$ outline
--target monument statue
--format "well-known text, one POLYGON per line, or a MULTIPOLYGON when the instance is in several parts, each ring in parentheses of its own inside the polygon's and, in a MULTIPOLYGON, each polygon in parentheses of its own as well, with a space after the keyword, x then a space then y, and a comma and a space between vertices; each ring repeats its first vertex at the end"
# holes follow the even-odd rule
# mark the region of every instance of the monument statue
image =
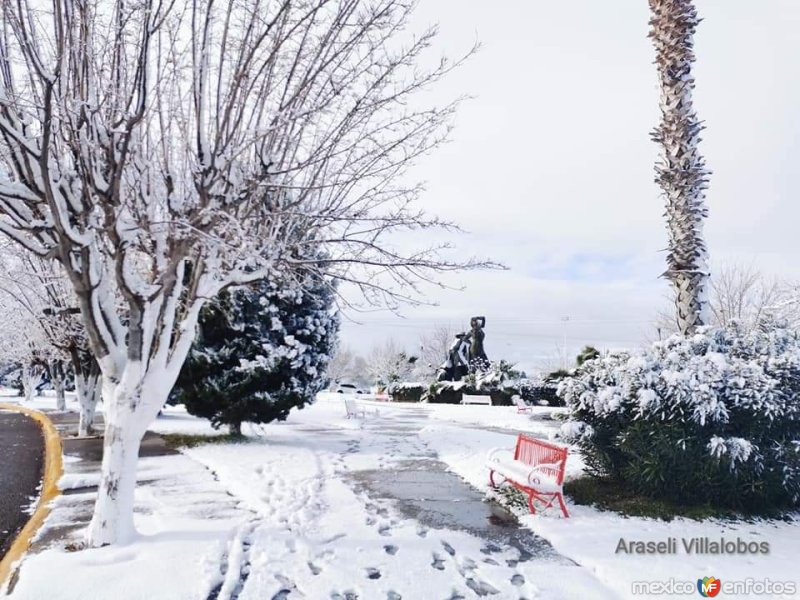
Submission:
POLYGON ((486 319, 482 316, 472 318, 470 323, 471 327, 470 336, 469 359, 469 366, 471 371, 488 366, 489 361, 485 353, 483 343, 485 336, 484 328, 486 319))
POLYGON ((460 381, 463 377, 479 368, 487 366, 489 362, 484 350, 485 326, 486 317, 473 317, 470 321, 470 331, 458 333, 453 343, 449 348, 445 363, 441 365, 437 372, 437 381, 460 381))

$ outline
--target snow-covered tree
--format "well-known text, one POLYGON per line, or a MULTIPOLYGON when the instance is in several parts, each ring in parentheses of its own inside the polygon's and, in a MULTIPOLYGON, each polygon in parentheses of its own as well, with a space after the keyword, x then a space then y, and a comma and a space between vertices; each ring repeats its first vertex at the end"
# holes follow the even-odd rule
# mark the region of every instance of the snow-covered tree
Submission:
POLYGON ((338 382, 342 382, 351 383, 359 385, 368 385, 367 364, 365 358, 355 352, 349 347, 341 345, 337 345, 328 365, 328 375, 332 385, 338 382))
POLYGON ((706 243, 703 236, 703 223, 708 214, 704 198, 709 174, 698 148, 703 127, 696 114, 692 99, 694 84, 691 65, 694 61, 693 38, 699 20, 692 0, 649 0, 651 12, 650 33, 656 52, 656 63, 659 77, 661 122, 651 136, 660 145, 661 154, 656 166, 656 180, 664 193, 669 239, 665 277, 672 283, 678 328, 683 335, 693 334, 697 327, 707 324, 709 319, 707 301, 709 275, 706 243))
POLYGON ((366 359, 367 372, 372 382, 381 387, 391 386, 391 384, 408 381, 414 372, 414 368, 417 361, 417 357, 406 352, 394 339, 390 338, 380 345, 373 347, 366 359))
POLYGON ((44 378, 48 361, 53 359, 56 352, 51 346, 31 314, 15 301, 11 296, 0 289, 0 311, 4 317, 0 321, 0 360, 15 365, 19 374, 19 382, 24 400, 28 403, 32 400, 37 388, 44 378))
POLYGON ((334 294, 329 281, 312 278, 301 287, 284 288, 280 282, 271 281, 223 292, 214 303, 207 305, 201 313, 198 337, 178 379, 175 400, 185 405, 189 413, 209 419, 214 427, 228 426, 232 434, 240 435, 242 422, 264 423, 285 419, 292 408, 306 406, 327 384, 326 370, 335 343, 339 325, 334 294))
POLYGON ((54 0, 46 12, 33 0, 1 3, 4 32, 0 57, 0 231, 38 255, 59 261, 74 288, 92 349, 102 373, 106 426, 101 480, 87 542, 94 547, 129 540, 133 534, 133 501, 140 440, 167 398, 191 346, 201 307, 223 289, 293 272, 325 272, 360 289, 367 301, 393 305, 414 297, 419 280, 435 281, 437 272, 479 266, 479 262, 445 260, 437 245, 399 250, 389 242, 391 232, 432 230, 450 225, 415 208, 419 190, 407 168, 446 137, 457 103, 427 109, 411 97, 446 75, 457 63, 442 60, 426 70, 421 61, 435 36, 434 28, 414 37, 407 34, 414 3, 389 0, 358 2, 243 0, 231 3, 196 0, 121 2, 54 0), (325 265, 309 257, 308 247, 325 250, 325 265))
MULTIPOLYGON (((717 327, 726 327, 734 323, 746 329, 755 329, 766 316, 783 322, 794 328, 800 327, 800 302, 796 301, 800 296, 794 291, 796 284, 776 278, 753 266, 739 263, 723 263, 713 266, 714 276, 710 281, 710 295, 708 301, 710 312, 710 325, 717 327)), ((664 310, 659 312, 655 322, 656 329, 661 335, 661 339, 679 331, 675 316, 674 310, 664 310)))
POLYGON ((429 381, 434 378, 437 370, 447 360, 457 332, 452 326, 439 324, 434 326, 429 332, 422 335, 420 339, 420 356, 415 369, 415 378, 421 381, 429 381))
POLYGON ((33 372, 44 369, 56 393, 58 411, 66 409, 65 390, 67 377, 71 372, 74 376, 80 414, 79 435, 84 436, 92 433, 94 415, 99 395, 99 368, 90 351, 86 330, 81 321, 74 292, 60 267, 51 260, 45 260, 17 246, 11 247, 4 245, 0 250, 0 295, 5 303, 13 305, 19 319, 25 319, 24 335, 30 338, 29 344, 37 345, 38 366, 33 372))
POLYGON ((56 392, 56 410, 66 410, 64 362, 67 358, 62 349, 52 342, 61 340, 60 331, 46 311, 48 306, 45 285, 34 270, 28 268, 38 266, 38 260, 19 252, 18 248, 3 244, 0 248, 0 312, 4 316, 0 322, 0 356, 6 361, 16 364, 19 370, 19 379, 25 400, 29 402, 46 375, 56 392))

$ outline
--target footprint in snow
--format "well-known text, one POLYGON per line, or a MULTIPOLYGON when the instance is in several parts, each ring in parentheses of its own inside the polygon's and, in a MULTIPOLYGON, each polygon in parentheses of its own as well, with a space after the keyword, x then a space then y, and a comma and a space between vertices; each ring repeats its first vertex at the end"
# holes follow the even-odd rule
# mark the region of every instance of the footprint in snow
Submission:
POLYGON ((471 589, 479 596, 495 595, 501 592, 489 584, 483 581, 470 577, 465 580, 466 585, 471 589))
POLYGON ((399 549, 397 546, 393 545, 385 545, 383 548, 386 553, 392 556, 396 555, 399 549))
POLYGON ((381 578, 381 573, 378 569, 370 567, 366 569, 367 574, 367 578, 372 580, 376 580, 381 578))
POLYGON ((525 583, 525 579, 523 575, 517 573, 517 574, 513 575, 510 581, 513 586, 519 587, 523 586, 525 583))
POLYGON ((466 557, 467 558, 464 558, 461 565, 464 571, 473 571, 477 567, 477 563, 475 563, 475 561, 470 558, 466 557))
POLYGON ((445 551, 451 556, 455 556, 456 553, 454 548, 448 543, 446 541, 442 541, 442 546, 445 551))
POLYGON ((492 554, 496 553, 501 552, 501 548, 493 544, 489 543, 480 549, 480 552, 484 554, 492 554))
POLYGON ((446 568, 442 557, 435 552, 433 555, 433 561, 430 565, 435 569, 442 571, 446 568))
POLYGON ((320 574, 322 570, 320 567, 309 561, 307 565, 312 575, 316 576, 320 574))
POLYGON ((387 600, 402 600, 402 596, 398 593, 391 590, 387 593, 387 600))

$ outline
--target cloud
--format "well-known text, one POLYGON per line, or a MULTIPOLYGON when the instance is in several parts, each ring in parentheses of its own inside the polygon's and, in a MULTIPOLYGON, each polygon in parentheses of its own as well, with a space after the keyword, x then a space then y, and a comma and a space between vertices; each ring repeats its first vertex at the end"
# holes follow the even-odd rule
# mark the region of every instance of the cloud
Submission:
MULTIPOLYGON (((471 233, 454 239, 462 255, 487 256, 506 263, 509 272, 465 273, 446 281, 466 286, 464 293, 428 288, 429 299, 440 306, 405 310, 405 320, 388 314, 361 316, 364 325, 346 324, 343 330, 344 341, 363 351, 389 335, 412 347, 422 332, 438 321, 467 326, 469 316, 486 314, 488 354, 533 365, 533 357, 550 355, 563 338, 562 316, 572 317, 566 326, 570 353, 591 342, 604 347, 637 345, 644 337, 669 288, 660 276, 667 239, 661 198, 652 173, 657 149, 648 136, 658 119, 658 91, 652 51, 647 35, 648 10, 646 2, 625 2, 613 7, 595 0, 544 3, 515 0, 495 3, 441 0, 420 4, 419 24, 440 22, 440 51, 453 56, 469 47, 476 37, 484 44, 478 55, 426 98, 440 103, 466 92, 476 96, 460 112, 452 141, 424 160, 415 173, 428 184, 421 202, 428 211, 461 223, 471 233)), ((696 0, 702 21, 697 34, 696 107, 707 128, 700 148, 713 172, 708 193, 710 217, 705 230, 713 261, 742 261, 784 277, 800 277, 800 239, 795 230, 800 219, 798 153, 800 141, 800 75, 794 63, 800 40, 800 4, 786 0, 754 5, 744 0, 696 0)))

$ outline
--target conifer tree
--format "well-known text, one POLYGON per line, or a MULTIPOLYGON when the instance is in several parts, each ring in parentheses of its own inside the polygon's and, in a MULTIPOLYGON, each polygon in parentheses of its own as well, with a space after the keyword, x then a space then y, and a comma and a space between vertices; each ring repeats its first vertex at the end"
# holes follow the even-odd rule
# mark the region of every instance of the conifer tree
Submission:
POLYGON ((242 422, 264 423, 285 419, 293 407, 302 407, 313 400, 316 394, 328 385, 326 370, 334 349, 339 323, 330 282, 314 276, 305 285, 283 288, 274 282, 264 281, 256 285, 224 292, 201 312, 198 337, 180 374, 174 400, 184 404, 191 414, 209 419, 215 428, 227 425, 233 435, 240 435, 242 422))

